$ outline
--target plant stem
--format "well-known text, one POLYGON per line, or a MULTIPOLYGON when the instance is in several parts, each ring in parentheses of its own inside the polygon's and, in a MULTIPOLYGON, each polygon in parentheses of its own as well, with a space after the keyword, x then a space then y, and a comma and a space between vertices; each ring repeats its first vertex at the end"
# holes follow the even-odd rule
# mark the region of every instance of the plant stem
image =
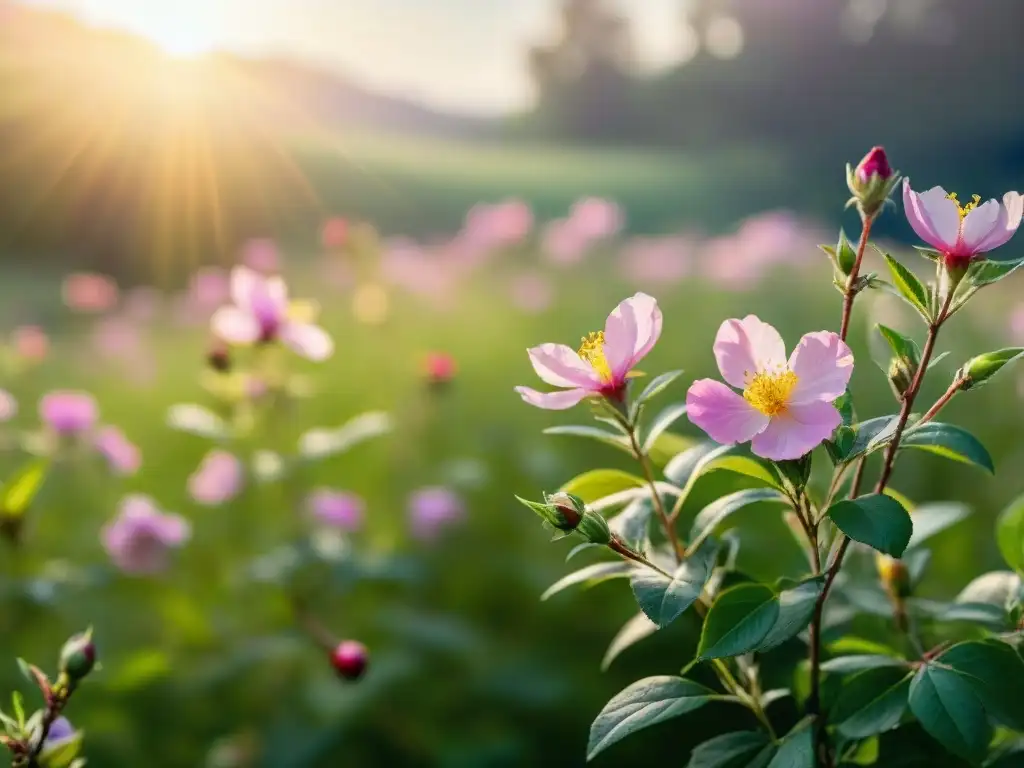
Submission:
POLYGON ((932 420, 953 398, 961 389, 963 385, 963 381, 957 378, 951 384, 947 390, 932 406, 919 421, 918 424, 926 423, 932 420))
POLYGON ((848 276, 844 294, 842 317, 840 331, 840 338, 845 341, 848 334, 853 305, 855 299, 858 292, 856 285, 863 258, 869 238, 874 219, 874 216, 864 216, 862 230, 854 264, 848 276))
POLYGON ((677 563, 681 563, 684 559, 685 547, 676 532, 672 521, 667 512, 662 499, 658 491, 649 457, 642 449, 639 444, 636 425, 630 423, 628 427, 629 437, 633 452, 640 464, 644 477, 650 488, 652 496, 652 503, 658 516, 665 534, 673 548, 677 563))

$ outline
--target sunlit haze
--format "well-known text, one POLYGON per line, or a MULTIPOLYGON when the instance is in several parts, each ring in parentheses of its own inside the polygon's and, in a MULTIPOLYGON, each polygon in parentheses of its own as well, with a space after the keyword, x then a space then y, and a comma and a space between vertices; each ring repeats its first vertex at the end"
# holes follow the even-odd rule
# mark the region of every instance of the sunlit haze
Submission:
MULTIPOLYGON (((188 57, 218 49, 257 55, 283 56, 324 65, 377 90, 419 99, 434 106, 470 113, 500 113, 529 105, 532 94, 525 58, 527 46, 550 38, 555 28, 559 4, 553 0, 519 0, 487 3, 482 0, 152 0, 22 0, 71 12, 91 24, 129 30, 149 39, 173 56, 188 57)), ((655 69, 677 60, 692 48, 677 0, 613 0, 633 21, 642 65, 655 69)))

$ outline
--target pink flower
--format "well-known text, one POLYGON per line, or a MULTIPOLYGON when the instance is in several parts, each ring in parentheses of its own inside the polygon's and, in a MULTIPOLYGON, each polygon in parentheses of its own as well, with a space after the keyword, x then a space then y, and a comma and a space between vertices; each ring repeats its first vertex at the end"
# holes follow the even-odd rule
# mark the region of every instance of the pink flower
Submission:
POLYGON ((70 391, 53 391, 43 396, 39 405, 40 417, 53 431, 62 436, 71 436, 83 434, 92 430, 98 418, 98 408, 95 400, 89 393, 70 391))
POLYGON ((877 175, 880 179, 885 180, 889 179, 893 173, 884 148, 880 146, 874 146, 856 167, 855 174, 858 181, 865 184, 871 181, 872 177, 877 175))
POLYGON ((455 376, 457 372, 457 363, 452 355, 442 352, 430 352, 423 358, 423 372, 426 379, 431 385, 443 385, 449 383, 455 376))
POLYGON ((596 396, 621 401, 624 396, 628 377, 633 367, 649 353, 660 336, 662 328, 662 313, 654 298, 644 293, 638 293, 619 304, 608 317, 604 331, 592 333, 585 338, 578 353, 564 345, 549 343, 527 350, 533 367, 542 380, 564 390, 548 393, 542 393, 527 387, 515 388, 524 401, 537 407, 554 410, 568 409, 587 397, 596 396))
POLYGON ((264 343, 279 340, 309 360, 321 361, 333 354, 333 342, 324 330, 313 324, 290 319, 287 286, 280 277, 266 277, 244 266, 238 266, 231 273, 231 294, 234 305, 220 308, 210 321, 214 332, 225 341, 236 344, 264 343))
POLYGON ((240 492, 244 479, 244 469, 240 460, 229 452, 217 449, 210 452, 203 459, 200 465, 188 480, 188 490, 193 499, 198 503, 209 506, 216 506, 231 500, 240 492))
POLYGON ((225 303, 230 297, 230 282, 227 273, 221 267, 203 267, 195 272, 190 280, 189 295, 189 304, 200 310, 211 310, 225 303))
POLYGON ((344 247, 347 243, 349 232, 349 225, 347 219, 340 217, 331 217, 323 225, 321 232, 321 238, 324 249, 335 250, 344 247))
POLYGON ((9 421, 16 416, 18 409, 18 405, 16 399, 6 390, 0 389, 0 423, 9 421))
POLYGON ((534 314, 542 312, 549 308, 554 298, 554 290, 550 281, 540 272, 527 271, 519 274, 509 279, 508 288, 513 304, 524 312, 534 314))
POLYGON ((853 370, 853 355, 836 333, 824 332, 805 334, 787 362, 784 343, 776 329, 751 314, 741 320, 727 320, 720 326, 713 350, 722 376, 729 385, 743 391, 741 396, 721 382, 709 379, 694 381, 687 394, 688 417, 715 441, 726 445, 752 441, 752 451, 759 456, 776 461, 800 458, 830 436, 841 423, 841 416, 833 404, 845 391, 853 370))
POLYGON ((409 496, 408 509, 412 534, 419 539, 429 541, 435 540, 445 527, 462 519, 465 515, 465 507, 461 498, 454 491, 442 486, 420 488, 409 496))
POLYGON ((280 257, 276 243, 268 238, 251 239, 242 247, 242 262, 251 269, 264 274, 273 274, 280 271, 280 257))
POLYGON ((67 276, 63 284, 63 298, 65 303, 70 309, 81 312, 98 313, 104 312, 114 307, 118 299, 118 288, 113 279, 103 275, 90 273, 76 273, 67 276))
POLYGON ((183 545, 191 536, 191 527, 187 520, 178 515, 161 513, 149 496, 137 494, 125 497, 121 503, 118 516, 104 527, 101 536, 103 545, 114 564, 124 572, 139 575, 157 573, 167 568, 171 551, 183 545))
POLYGON ((47 335, 41 327, 32 325, 17 327, 12 333, 12 343, 16 353, 20 358, 34 362, 39 362, 46 358, 49 351, 49 340, 47 335))
POLYGON ((624 224, 624 216, 620 207, 614 202, 598 198, 587 198, 577 201, 572 207, 569 218, 573 229, 587 241, 593 241, 605 239, 616 235, 622 228, 624 224))
POLYGON ((95 447, 107 460, 111 470, 118 475, 132 475, 136 473, 141 465, 141 453, 138 447, 129 440, 120 429, 114 426, 104 426, 95 437, 94 443, 95 447))
POLYGON ((590 243, 588 239, 573 226, 571 220, 556 220, 551 222, 546 226, 543 236, 543 250, 548 261, 559 266, 568 266, 576 264, 583 260, 590 243))
POLYGON ((364 518, 365 506, 361 498, 352 493, 325 488, 319 488, 310 493, 307 499, 307 508, 311 516, 319 523, 335 528, 350 532, 358 530, 361 526, 364 518))
POLYGON ((964 205, 957 200, 955 194, 949 194, 941 187, 935 187, 923 193, 912 191, 909 179, 905 179, 903 189, 904 210, 908 220, 917 235, 943 255, 947 266, 964 268, 980 254, 990 251, 1006 243, 1018 228, 1024 211, 1024 198, 1014 190, 1005 194, 1001 203, 991 199, 982 204, 980 196, 974 196, 973 201, 964 205))

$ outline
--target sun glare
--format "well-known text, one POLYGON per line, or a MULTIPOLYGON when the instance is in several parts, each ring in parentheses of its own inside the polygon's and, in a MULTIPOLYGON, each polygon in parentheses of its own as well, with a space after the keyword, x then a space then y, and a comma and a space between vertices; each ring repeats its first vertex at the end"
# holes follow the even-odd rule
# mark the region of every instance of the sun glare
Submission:
POLYGON ((215 43, 210 32, 194 21, 186 19, 163 19, 159 25, 155 23, 141 32, 172 57, 190 58, 199 56, 209 52, 215 47, 215 43))

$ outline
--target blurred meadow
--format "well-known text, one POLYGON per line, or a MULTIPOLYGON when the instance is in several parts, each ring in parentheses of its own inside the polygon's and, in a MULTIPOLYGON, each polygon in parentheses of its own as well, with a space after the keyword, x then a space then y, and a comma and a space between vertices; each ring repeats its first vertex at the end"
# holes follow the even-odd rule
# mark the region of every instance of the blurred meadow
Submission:
MULTIPOLYGON (((389 2, 86 0, 0 0, 0 389, 0 478, 43 468, 45 483, 22 519, 0 525, 0 690, 22 685, 15 657, 43 663, 70 633, 92 624, 103 664, 66 713, 86 734, 84 753, 95 766, 315 768, 319 766, 582 766, 589 723, 609 697, 640 676, 667 672, 655 658, 691 659, 696 625, 682 620, 599 670, 610 641, 636 608, 621 582, 540 602, 542 592, 567 571, 564 546, 553 545, 513 494, 535 499, 590 467, 629 467, 625 453, 541 431, 552 424, 584 424, 585 410, 548 414, 525 406, 512 388, 535 380, 524 350, 550 340, 576 345, 625 296, 644 290, 663 306, 666 331, 643 370, 686 369, 685 381, 714 373, 711 343, 722 319, 755 313, 777 326, 791 345, 805 331, 838 327, 841 302, 819 245, 857 231, 842 167, 883 143, 894 166, 917 183, 997 198, 1024 178, 1024 102, 1012 97, 1024 6, 1009 0, 972 4, 938 0, 779 0, 764 4, 708 0, 576 0, 389 2), (210 316, 230 299, 233 265, 285 276, 290 293, 333 339, 335 352, 323 362, 224 348, 211 334, 210 316), (190 534, 156 573, 131 573, 106 529, 135 493, 186 519, 190 534), (64 391, 88 392, 121 438, 51 461, 53 423, 40 399, 64 391), (307 638, 292 592, 337 636, 365 643, 371 663, 359 682, 338 680, 325 652, 307 638), (265 403, 257 382, 239 377, 250 361, 286 378, 287 407, 265 403), (210 466, 214 450, 228 452, 227 469, 210 466)), ((976 514, 937 537, 924 594, 955 594, 980 572, 1002 567, 991 533, 996 514, 1020 492, 1022 380, 1005 374, 983 391, 957 397, 948 413, 984 441, 998 465, 995 479, 925 454, 904 459, 892 485, 913 500, 962 499, 976 514)), ((957 317, 941 348, 947 376, 972 354, 1024 342, 1024 306, 1011 279, 957 317)), ((873 323, 918 332, 903 304, 877 291, 857 305, 851 336, 858 406, 872 416, 894 411, 893 396, 874 366, 873 323)), ((640 765, 722 730, 713 706, 687 726, 662 724, 645 740, 615 746, 594 765, 640 765)), ((743 567, 753 573, 798 564, 778 516, 753 507, 743 512, 743 567)), ((905 264, 925 270, 901 211, 886 212, 877 229, 905 264)), ((682 421, 664 441, 662 463, 699 435, 682 421)), ((730 479, 704 477, 683 519, 730 479)))

